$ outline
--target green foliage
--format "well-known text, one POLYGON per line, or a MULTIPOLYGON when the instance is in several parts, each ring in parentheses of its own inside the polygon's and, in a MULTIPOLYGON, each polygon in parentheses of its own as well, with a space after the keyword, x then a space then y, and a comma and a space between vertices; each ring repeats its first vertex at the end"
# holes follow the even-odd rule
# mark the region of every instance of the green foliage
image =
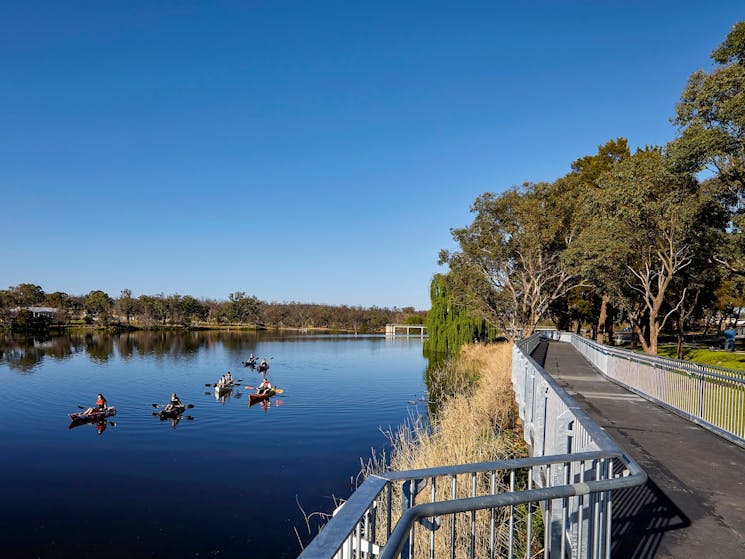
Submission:
POLYGON ((21 307, 41 305, 44 302, 45 296, 44 292, 41 286, 29 283, 22 283, 14 287, 9 288, 10 297, 14 305, 21 307))
MULTIPOLYGON (((699 348, 686 348, 684 354, 683 359, 688 361, 719 366, 737 370, 741 370, 745 371, 745 355, 721 350, 714 350, 699 348)), ((658 354, 665 357, 676 358, 676 347, 673 345, 661 345, 658 350, 658 354)))
POLYGON ((464 307, 456 304, 453 294, 453 287, 450 277, 446 275, 436 274, 432 280, 430 293, 431 301, 431 310, 427 313, 426 324, 428 337, 425 341, 424 348, 425 352, 453 355, 465 343, 471 343, 474 339, 481 340, 489 340, 494 333, 488 329, 485 319, 476 317, 464 307))
POLYGON ((573 242, 576 211, 575 206, 558 195, 555 185, 543 183, 523 185, 500 194, 486 193, 476 199, 472 209, 476 216, 470 226, 451 231, 460 248, 458 252, 441 251, 440 264, 449 264, 451 282, 457 288, 451 290, 457 304, 468 308, 471 312, 497 327, 509 338, 530 334, 545 317, 552 303, 580 284, 578 277, 562 262, 561 253, 573 242))
POLYGON ((86 298, 85 303, 86 310, 89 314, 98 318, 103 324, 108 324, 110 312, 113 302, 109 295, 100 290, 95 290, 90 292, 86 298))
POLYGON ((255 296, 247 297, 245 292, 237 292, 229 294, 229 301, 225 306, 225 315, 228 320, 232 322, 255 322, 259 314, 260 303, 255 296))

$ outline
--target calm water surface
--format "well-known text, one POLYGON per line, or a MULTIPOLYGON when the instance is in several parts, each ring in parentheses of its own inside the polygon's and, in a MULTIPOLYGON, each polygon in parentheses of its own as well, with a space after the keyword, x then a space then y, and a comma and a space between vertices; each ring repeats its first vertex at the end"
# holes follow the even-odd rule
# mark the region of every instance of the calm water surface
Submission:
POLYGON ((420 340, 323 336, 281 337, 255 334, 142 332, 118 336, 99 334, 64 337, 43 341, 6 340, 0 344, 0 556, 6 558, 79 558, 105 554, 110 558, 163 557, 294 557, 301 551, 295 528, 306 543, 309 537, 301 508, 307 513, 332 510, 334 497, 348 497, 351 479, 360 469, 360 460, 387 443, 382 430, 399 425, 413 414, 425 414, 424 405, 409 403, 423 397, 425 363, 420 340), (228 369, 245 385, 257 386, 262 376, 240 365, 251 353, 270 359, 269 380, 286 391, 265 405, 248 406, 248 389, 240 388, 221 400, 204 384, 213 383, 228 369), (119 412, 100 434, 94 424, 69 429, 68 414, 93 403, 99 390, 119 412), (153 403, 166 403, 172 390, 193 407, 176 425, 153 416, 153 403))

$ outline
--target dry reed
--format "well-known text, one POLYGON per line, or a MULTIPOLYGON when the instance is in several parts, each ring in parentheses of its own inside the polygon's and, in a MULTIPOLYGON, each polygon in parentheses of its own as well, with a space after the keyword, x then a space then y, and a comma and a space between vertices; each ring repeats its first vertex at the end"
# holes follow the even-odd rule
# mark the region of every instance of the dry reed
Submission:
MULTIPOLYGON (((387 433, 391 443, 390 459, 374 456, 364 469, 366 475, 386 469, 399 471, 450 465, 510 459, 527 455, 527 449, 517 429, 517 413, 511 381, 511 344, 465 345, 458 355, 429 375, 430 400, 435 392, 443 398, 433 403, 436 411, 427 424, 414 418, 405 426, 387 433)), ((455 557, 468 557, 471 553, 471 514, 462 513, 445 521, 456 522, 455 557)), ((475 557, 487 557, 490 545, 489 520, 490 511, 478 511, 475 557)), ((517 556, 526 556, 525 534, 527 525, 527 506, 513 508, 512 517, 522 537, 514 551, 517 556)), ((494 511, 497 517, 496 556, 501 556, 508 543, 507 520, 510 510, 494 511)), ((444 526, 434 533, 436 556, 450 557, 450 529, 444 526)), ((429 557, 430 533, 420 526, 416 528, 414 557, 429 557)), ((457 476, 457 498, 473 497, 473 477, 469 474, 457 476)), ((477 496, 491 493, 489 475, 476 476, 477 496)), ((439 483, 433 500, 453 499, 449 483, 439 483)), ((531 554, 540 551, 540 526, 533 528, 531 554)), ((401 493, 399 487, 394 493, 393 513, 395 519, 401 509, 401 493)), ((497 474, 497 492, 507 491, 508 477, 497 474)), ((432 500, 430 487, 417 497, 417 503, 432 500)))

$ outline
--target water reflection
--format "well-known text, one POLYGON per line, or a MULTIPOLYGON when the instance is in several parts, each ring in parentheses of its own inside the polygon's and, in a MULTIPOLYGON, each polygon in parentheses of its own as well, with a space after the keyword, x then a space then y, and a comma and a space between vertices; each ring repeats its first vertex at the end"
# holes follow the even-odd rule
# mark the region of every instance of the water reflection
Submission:
MULTIPOLYGON (((182 360, 193 360, 202 350, 220 346, 236 352, 249 353, 256 348, 258 334, 253 332, 207 331, 143 331, 124 333, 113 333, 97 331, 71 332, 62 336, 55 337, 6 335, 0 336, 0 361, 19 373, 31 373, 45 358, 64 359, 84 350, 93 362, 104 363, 117 355, 124 360, 147 356, 166 357, 182 360)), ((267 339, 267 334, 263 333, 263 339, 267 339)), ((275 336, 284 339, 284 335, 275 336)))
POLYGON ((59 337, 16 337, 12 335, 1 335, 0 340, 0 363, 6 363, 11 369, 21 373, 31 373, 46 355, 56 359, 64 359, 85 350, 85 340, 83 335, 71 335, 59 337))
POLYGON ((248 405, 250 408, 255 406, 260 408, 264 413, 268 412, 270 408, 275 407, 275 408, 281 406, 283 403, 282 399, 276 400, 265 399, 258 402, 251 402, 249 398, 248 405), (260 403, 260 406, 256 405, 260 403))
POLYGON ((79 421, 73 421, 68 425, 68 429, 72 430, 73 429, 84 425, 95 426, 97 431, 97 435, 102 435, 106 429, 108 425, 116 428, 116 422, 106 420, 105 418, 100 420, 83 422, 79 421))

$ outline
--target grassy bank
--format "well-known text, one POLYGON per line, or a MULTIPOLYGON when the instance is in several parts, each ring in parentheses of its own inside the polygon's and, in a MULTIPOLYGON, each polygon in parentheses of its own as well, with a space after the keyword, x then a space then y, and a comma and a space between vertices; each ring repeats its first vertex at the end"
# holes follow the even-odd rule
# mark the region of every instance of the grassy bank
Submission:
MULTIPOLYGON (((691 348, 689 347, 684 349, 684 360, 705 364, 713 365, 732 369, 745 371, 745 354, 738 353, 720 350, 712 350, 704 348, 691 348)), ((658 355, 665 357, 676 358, 677 356, 676 344, 662 345, 658 348, 658 355)))
MULTIPOLYGON (((465 346, 459 355, 431 373, 429 379, 430 399, 434 393, 442 395, 433 405, 436 411, 427 424, 413 419, 407 426, 389 433, 392 449, 388 461, 390 469, 398 471, 458 464, 509 459, 527 456, 527 449, 522 439, 511 381, 511 345, 505 344, 465 346)), ((477 515, 476 556, 488 556, 489 534, 489 511, 479 511, 477 515)), ((470 553, 470 514, 462 514, 457 517, 456 557, 470 553)), ((450 530, 441 529, 435 532, 437 552, 450 557, 450 530)), ((531 555, 542 548, 542 536, 539 515, 534 515, 531 555)), ((508 532, 506 526, 508 510, 501 510, 496 513, 503 521, 497 535, 498 548, 507 545, 508 532)), ((472 479, 469 475, 457 476, 458 498, 470 497, 472 479)), ((414 539, 421 548, 416 550, 415 557, 428 557, 429 537, 423 534, 414 539)), ((514 520, 524 533, 526 526, 527 508, 516 507, 514 520)), ((445 500, 452 498, 450 484, 438 484, 435 500, 445 500)), ((479 476, 477 493, 482 494, 490 493, 488 476, 479 476)), ((370 462, 368 474, 385 468, 385 457, 370 462)), ((431 497, 429 488, 420 495, 417 502, 427 502, 431 497)), ((394 496, 393 511, 401 511, 400 494, 394 496)), ((525 556, 527 549, 516 550, 519 556, 525 556)), ((509 490, 505 485, 500 485, 498 492, 509 490)), ((515 539, 525 542, 525 537, 515 539)))

